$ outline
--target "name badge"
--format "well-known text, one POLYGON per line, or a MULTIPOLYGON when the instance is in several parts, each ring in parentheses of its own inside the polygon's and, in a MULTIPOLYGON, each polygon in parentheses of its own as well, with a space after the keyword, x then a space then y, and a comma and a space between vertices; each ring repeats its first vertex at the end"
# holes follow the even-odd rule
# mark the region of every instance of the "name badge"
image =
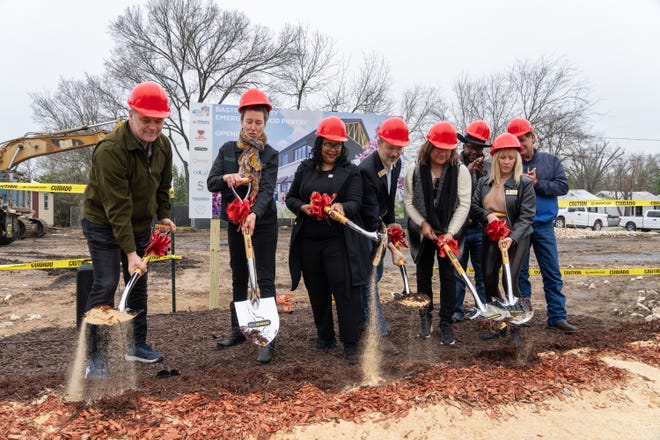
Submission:
POLYGON ((387 170, 385 169, 383 169, 379 171, 377 175, 378 175, 379 179, 380 178, 386 175, 387 174, 387 170))
POLYGON ((518 190, 516 189, 512 189, 514 190, 507 190, 505 191, 505 195, 517 196, 518 194, 518 190))

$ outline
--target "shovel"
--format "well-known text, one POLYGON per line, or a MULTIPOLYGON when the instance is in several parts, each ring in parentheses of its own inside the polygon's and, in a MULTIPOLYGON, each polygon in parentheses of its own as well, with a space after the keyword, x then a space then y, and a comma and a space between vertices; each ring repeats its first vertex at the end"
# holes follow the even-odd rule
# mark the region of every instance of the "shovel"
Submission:
POLYGON ((352 221, 342 214, 325 206, 324 210, 330 218, 348 227, 359 234, 368 238, 377 243, 372 260, 372 264, 374 267, 379 265, 384 253, 384 250, 387 244, 387 232, 374 231, 372 232, 367 231, 352 221))
MULTIPOLYGON (((401 292, 391 292, 392 298, 402 298, 411 294, 405 263, 405 260, 401 259, 395 263, 399 267, 401 274, 404 286, 404 290, 401 292)), ((390 243, 390 245, 398 249, 399 247, 390 243)))
POLYGON ((525 323, 532 319, 534 312, 525 310, 522 306, 520 299, 516 299, 513 294, 512 282, 510 264, 508 250, 504 245, 503 239, 499 241, 499 246, 502 256, 504 271, 506 278, 507 296, 501 303, 508 309, 511 316, 511 321, 513 324, 520 325, 525 323))
POLYGON ((496 302, 487 303, 485 304, 481 301, 477 292, 459 261, 449 246, 445 244, 443 248, 455 269, 469 289, 475 301, 476 307, 469 309, 465 314, 469 319, 473 320, 479 317, 482 317, 488 320, 492 320, 499 321, 511 318, 511 314, 507 308, 502 306, 496 302))
MULTIPOLYGON (((243 231, 243 237, 248 269, 250 287, 248 291, 248 298, 243 301, 238 301, 234 302, 238 323, 241 330, 248 340, 252 341, 255 345, 265 346, 272 342, 275 338, 279 329, 279 316, 276 301, 274 297, 266 298, 261 298, 257 283, 256 269, 255 265, 254 252, 250 233, 243 231)), ((232 186, 232 190, 237 198, 242 201, 232 186)))

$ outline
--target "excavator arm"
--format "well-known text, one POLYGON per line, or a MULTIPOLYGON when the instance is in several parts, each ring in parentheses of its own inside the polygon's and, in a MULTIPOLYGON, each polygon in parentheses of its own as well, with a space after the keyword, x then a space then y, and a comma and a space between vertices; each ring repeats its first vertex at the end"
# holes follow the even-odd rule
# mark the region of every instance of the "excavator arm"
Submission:
MULTIPOLYGON (((0 170, 7 170, 14 169, 17 165, 26 160, 36 157, 61 152, 67 150, 82 148, 92 146, 96 144, 106 136, 110 132, 105 130, 99 130, 89 133, 79 133, 112 123, 113 121, 92 125, 87 125, 49 133, 42 133, 34 134, 8 141, 0 144, 0 170)), ((115 127, 119 125, 122 121, 115 122, 115 127)))

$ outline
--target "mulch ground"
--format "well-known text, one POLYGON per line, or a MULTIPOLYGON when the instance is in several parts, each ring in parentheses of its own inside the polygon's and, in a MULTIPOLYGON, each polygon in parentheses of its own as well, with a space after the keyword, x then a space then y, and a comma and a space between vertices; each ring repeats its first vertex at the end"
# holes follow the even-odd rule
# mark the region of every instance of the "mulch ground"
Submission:
POLYGON ((91 402, 67 402, 63 398, 66 379, 77 345, 77 329, 45 329, 0 340, 0 431, 8 438, 158 438, 268 438, 272 433, 303 424, 338 419, 360 421, 375 414, 383 420, 404 416, 411 408, 446 401, 468 413, 479 408, 497 416, 500 405, 516 403, 541 403, 548 398, 579 394, 580 390, 607 389, 626 379, 623 371, 606 365, 597 358, 604 353, 620 355, 660 367, 657 345, 647 346, 632 342, 658 340, 660 321, 633 323, 607 321, 585 316, 574 316, 570 321, 584 330, 573 336, 545 328, 545 315, 541 310, 523 330, 524 347, 513 351, 507 338, 484 342, 479 336, 485 331, 477 322, 465 321, 454 325, 456 346, 443 347, 435 330, 430 340, 415 338, 419 319, 416 311, 392 302, 383 304, 392 340, 402 351, 401 355, 384 358, 381 367, 382 385, 364 388, 360 366, 345 366, 342 347, 319 354, 311 349, 316 333, 308 307, 283 315, 273 363, 261 366, 255 362, 258 347, 247 344, 216 351, 216 340, 226 333, 229 319, 227 310, 183 313, 150 316, 150 343, 167 357, 164 363, 138 366, 138 389, 91 402), (178 370, 180 375, 163 378, 156 376, 162 370, 178 370), (570 350, 586 347, 577 355, 570 350))

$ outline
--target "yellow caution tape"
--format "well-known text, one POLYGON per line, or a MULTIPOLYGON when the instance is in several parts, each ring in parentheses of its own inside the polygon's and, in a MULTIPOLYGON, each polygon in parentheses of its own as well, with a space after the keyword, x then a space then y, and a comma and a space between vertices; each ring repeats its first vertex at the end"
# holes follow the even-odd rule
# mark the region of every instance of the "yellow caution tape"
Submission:
POLYGON ((577 207, 624 207, 647 206, 660 206, 660 200, 603 200, 599 199, 589 200, 578 200, 558 199, 558 205, 560 208, 577 207))
MULTIPOLYGON (((575 275, 586 276, 602 276, 625 275, 660 275, 660 268, 629 268, 627 269, 561 269, 560 271, 562 275, 571 276, 575 275)), ((529 271, 530 275, 540 275, 541 273, 540 269, 530 269, 529 271)), ((474 273, 474 269, 470 267, 465 270, 469 273, 474 273)), ((439 269, 436 265, 433 269, 439 269)))
MULTIPOLYGON (((45 269, 49 269, 76 268, 83 264, 88 264, 92 263, 92 259, 76 259, 58 260, 11 264, 0 265, 0 271, 5 270, 22 270, 45 269)), ((162 257, 151 257, 150 261, 155 261, 171 259, 178 260, 182 259, 182 256, 176 255, 167 255, 162 257)))
POLYGON ((63 193, 83 193, 86 186, 85 184, 64 184, 42 183, 14 183, 0 182, 0 189, 21 190, 25 191, 63 193))
MULTIPOLYGON (((0 182, 0 189, 18 190, 25 191, 42 192, 65 193, 76 193, 80 194, 84 193, 86 186, 85 184, 64 184, 42 183, 33 183, 19 182, 21 183, 14 182, 10 183, 4 182, 0 182)), ((170 188, 169 195, 170 193, 170 198, 175 198, 174 189, 170 188)))

